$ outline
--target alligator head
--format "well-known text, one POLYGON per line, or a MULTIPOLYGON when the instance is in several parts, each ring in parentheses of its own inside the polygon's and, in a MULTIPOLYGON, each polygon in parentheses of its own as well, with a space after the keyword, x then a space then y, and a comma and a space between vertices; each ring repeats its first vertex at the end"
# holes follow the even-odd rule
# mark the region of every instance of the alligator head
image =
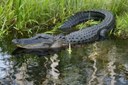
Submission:
POLYGON ((35 36, 30 38, 18 39, 14 39, 11 41, 15 44, 16 44, 17 47, 29 49, 48 49, 55 48, 59 48, 65 45, 64 38, 64 36, 62 35, 54 36, 46 34, 38 34, 35 36))

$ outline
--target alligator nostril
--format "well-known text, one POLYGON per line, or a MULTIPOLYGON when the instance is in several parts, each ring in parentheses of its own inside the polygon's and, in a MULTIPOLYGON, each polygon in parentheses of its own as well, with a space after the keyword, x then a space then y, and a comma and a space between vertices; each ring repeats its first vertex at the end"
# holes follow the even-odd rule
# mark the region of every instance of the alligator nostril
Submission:
POLYGON ((18 43, 18 40, 17 39, 13 39, 12 42, 16 44, 18 43))

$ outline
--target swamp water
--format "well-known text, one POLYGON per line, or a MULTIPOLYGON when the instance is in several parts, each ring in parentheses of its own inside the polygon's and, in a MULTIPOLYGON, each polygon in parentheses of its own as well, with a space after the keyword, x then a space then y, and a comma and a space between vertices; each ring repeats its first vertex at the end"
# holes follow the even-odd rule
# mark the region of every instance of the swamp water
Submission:
POLYGON ((78 47, 77 47, 72 48, 71 54, 67 49, 62 50, 58 52, 54 52, 52 49, 49 53, 49 50, 44 51, 40 50, 27 50, 21 49, 15 50, 16 47, 11 43, 12 38, 5 38, 7 39, 1 41, 0 44, 0 85, 128 85, 128 40, 112 39, 107 40, 94 43, 78 47), (51 55, 46 55, 49 54, 51 55))

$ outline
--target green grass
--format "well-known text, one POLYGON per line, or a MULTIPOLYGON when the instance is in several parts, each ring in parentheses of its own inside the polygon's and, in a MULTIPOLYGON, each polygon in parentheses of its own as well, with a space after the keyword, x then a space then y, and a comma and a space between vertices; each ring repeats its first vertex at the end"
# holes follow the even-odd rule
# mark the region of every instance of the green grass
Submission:
POLYGON ((34 34, 43 32, 48 31, 48 33, 52 33, 56 31, 63 22, 70 16, 74 13, 78 12, 79 11, 97 9, 106 9, 112 11, 115 16, 116 16, 117 20, 117 25, 116 29, 119 31, 115 31, 116 36, 120 36, 123 31, 122 30, 126 31, 127 34, 128 32, 127 30, 128 26, 128 4, 127 0, 1 0, 0 3, 0 36, 5 36, 11 33, 12 31, 15 32, 15 31, 21 34, 25 32, 25 33, 30 34, 34 34))

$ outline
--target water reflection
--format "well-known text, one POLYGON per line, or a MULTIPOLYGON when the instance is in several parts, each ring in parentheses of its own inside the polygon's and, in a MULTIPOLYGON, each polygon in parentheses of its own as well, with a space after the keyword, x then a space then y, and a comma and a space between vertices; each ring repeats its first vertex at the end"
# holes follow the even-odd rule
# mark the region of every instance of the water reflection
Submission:
POLYGON ((128 41, 120 40, 115 40, 111 39, 113 40, 108 40, 82 46, 71 48, 70 47, 71 53, 69 53, 68 49, 50 50, 44 50, 40 49, 36 50, 30 50, 22 49, 18 48, 14 50, 14 46, 10 46, 10 40, 6 45, 3 43, 8 41, 4 41, 1 43, 0 56, 0 84, 5 85, 128 85, 128 48, 127 50, 128 45, 128 41))

